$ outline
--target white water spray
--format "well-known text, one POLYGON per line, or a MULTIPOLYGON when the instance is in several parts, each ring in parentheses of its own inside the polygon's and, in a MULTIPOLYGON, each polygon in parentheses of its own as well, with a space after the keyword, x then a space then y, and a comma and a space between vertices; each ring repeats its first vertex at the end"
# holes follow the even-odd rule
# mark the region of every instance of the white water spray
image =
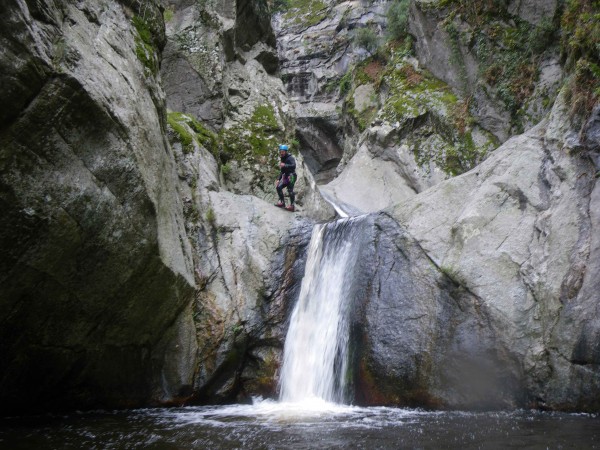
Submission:
POLYGON ((316 400, 339 403, 344 401, 347 368, 348 326, 347 277, 349 272, 347 268, 354 254, 351 240, 342 236, 346 233, 338 233, 338 228, 346 226, 353 219, 345 219, 331 224, 317 225, 313 230, 299 299, 292 313, 288 332, 286 337, 280 383, 280 400, 286 402, 304 402, 316 400), (330 229, 333 236, 327 236, 330 229))

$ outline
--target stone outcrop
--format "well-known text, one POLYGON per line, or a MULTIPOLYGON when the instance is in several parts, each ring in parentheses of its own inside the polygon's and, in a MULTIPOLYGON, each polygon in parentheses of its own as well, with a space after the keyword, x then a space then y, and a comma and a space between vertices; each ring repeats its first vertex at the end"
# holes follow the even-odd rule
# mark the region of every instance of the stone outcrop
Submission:
POLYGON ((283 77, 297 117, 297 136, 308 167, 315 175, 315 180, 323 186, 322 191, 334 203, 354 211, 376 211, 396 203, 445 179, 470 169, 496 147, 498 141, 469 113, 469 101, 452 93, 449 86, 433 77, 411 54, 410 39, 403 43, 386 42, 387 2, 361 6, 355 2, 310 2, 303 6, 297 5, 274 17, 283 77), (380 46, 375 57, 356 44, 355 35, 360 28, 370 28, 377 37, 380 46))
MULTIPOLYGON (((211 150, 217 159, 224 187, 234 193, 255 195, 272 203, 276 200, 273 183, 277 175, 278 146, 281 142, 291 144, 295 130, 293 111, 282 83, 276 73, 278 68, 274 36, 264 2, 244 0, 214 4, 208 3, 166 1, 162 2, 167 10, 165 60, 161 70, 164 80, 168 107, 174 112, 186 114, 216 134, 213 140, 217 142, 211 150)), ((311 174, 302 168, 303 158, 296 145, 290 145, 298 164, 297 201, 306 216, 322 219, 332 214, 330 210, 315 189, 311 174)))
POLYGON ((199 8, 196 2, 172 2, 164 8, 150 2, 108 0, 100 2, 14 2, 3 16, 2 39, 8 56, 1 59, 3 110, 0 127, 2 231, 2 263, 0 272, 1 334, 0 396, 3 410, 142 406, 193 401, 223 401, 245 396, 244 389, 271 394, 287 309, 296 292, 309 228, 306 216, 326 218, 332 215, 299 157, 299 202, 303 216, 282 211, 250 193, 274 200, 275 146, 294 131, 282 82, 269 74, 275 71, 273 34, 259 2, 221 3, 218 11, 199 8), (188 68, 206 56, 197 47, 217 42, 215 65, 187 80, 188 68), (236 148, 222 144, 229 130, 250 154, 246 159, 230 153, 236 148), (168 103, 161 86, 161 50, 166 46, 169 59, 162 62, 162 72, 167 78, 168 103), (184 66, 180 79, 189 83, 178 92, 170 77, 184 66), (182 109, 199 115, 167 111, 166 104, 182 105, 182 109), (182 92, 198 88, 198 97, 187 98, 182 92), (173 21, 165 34, 163 13, 173 21), (202 38, 191 40, 200 29, 202 38))
POLYGON ((419 61, 437 77, 449 84, 454 90, 472 98, 471 109, 483 128, 491 132, 502 142, 512 136, 535 126, 549 111, 560 87, 563 76, 553 36, 556 31, 551 23, 557 11, 557 2, 552 0, 512 1, 506 6, 499 1, 492 6, 481 4, 467 6, 455 4, 444 7, 438 6, 439 1, 417 0, 410 5, 409 31, 415 38, 415 50, 419 61))
POLYGON ((465 172, 483 159, 495 148, 496 140, 491 134, 482 129, 468 112, 468 104, 450 92, 448 86, 420 68, 418 61, 402 55, 402 48, 392 53, 386 66, 373 62, 356 70, 354 94, 346 100, 345 109, 348 116, 360 126, 365 126, 365 130, 359 137, 355 154, 349 152, 345 154, 346 161, 337 178, 321 188, 333 202, 355 211, 374 212, 398 203, 450 177, 465 172), (356 105, 360 96, 355 94, 364 86, 370 87, 376 99, 371 107, 365 108, 356 105), (360 73, 371 68, 381 72, 371 79, 360 73))
POLYGON ((411 1, 410 32, 415 38, 416 60, 407 43, 386 46, 376 58, 352 43, 354 30, 370 26, 380 38, 384 34, 386 3, 308 1, 276 16, 274 33, 264 1, 124 0, 46 1, 21 0, 7 3, 0 22, 3 55, 0 59, 0 251, 0 401, 2 413, 36 409, 119 407, 239 401, 257 394, 274 396, 287 318, 298 294, 312 222, 331 219, 334 211, 322 198, 316 183, 332 182, 322 188, 325 196, 345 211, 374 213, 359 220, 361 256, 352 268, 352 380, 356 403, 463 408, 526 407, 594 411, 600 410, 599 229, 600 111, 597 107, 583 128, 572 126, 566 92, 554 101, 563 73, 548 25, 559 9, 555 0, 471 3, 411 1), (291 143, 299 166, 298 215, 273 207, 278 143, 291 143), (532 65, 516 59, 524 82, 509 77, 511 57, 522 50, 532 65), (480 8, 503 6, 497 17, 480 8), (480 29, 474 25, 485 16, 495 18, 480 29), (520 41, 525 32, 540 38, 520 41), (489 51, 500 59, 491 64, 489 51))
POLYGON ((164 98, 157 76, 159 52, 164 42, 161 13, 153 3, 104 1, 94 2, 6 2, 2 17, 1 35, 3 50, 0 88, 3 105, 0 126, 0 220, 2 256, 0 270, 0 400, 3 412, 23 409, 139 405, 176 397, 192 383, 189 371, 177 369, 194 354, 194 344, 171 353, 171 338, 184 311, 191 306, 194 283, 191 248, 186 236, 171 151, 164 137, 166 130, 164 98))
POLYGON ((283 343, 283 327, 291 300, 297 295, 304 257, 304 248, 310 235, 311 226, 307 219, 280 209, 254 196, 238 194, 229 191, 213 155, 195 140, 192 149, 184 150, 177 133, 170 133, 181 185, 180 190, 184 206, 186 230, 192 245, 196 291, 195 300, 190 312, 194 325, 192 335, 198 351, 191 359, 195 375, 194 387, 186 402, 222 402, 240 400, 250 394, 273 395, 276 387, 273 382, 283 343))
POLYGON ((335 176, 337 167, 347 149, 355 144, 355 140, 345 129, 344 117, 340 113, 343 97, 339 91, 340 80, 354 64, 367 56, 367 52, 353 44, 353 35, 358 28, 369 27, 380 36, 385 28, 387 2, 378 2, 368 5, 358 1, 345 2, 312 0, 294 5, 288 10, 274 16, 273 22, 276 33, 279 58, 281 62, 281 74, 284 81, 297 118, 297 136, 308 165, 318 182, 328 182, 335 176))
POLYGON ((187 232, 192 245, 196 291, 192 311, 197 352, 193 359, 195 382, 187 402, 221 402, 241 400, 252 394, 273 395, 276 389, 274 381, 279 362, 287 310, 299 286, 304 249, 311 227, 307 217, 323 220, 333 216, 333 210, 321 197, 310 173, 304 166, 302 155, 291 145, 298 164, 297 201, 300 213, 292 214, 274 207, 279 143, 289 142, 294 130, 293 113, 281 80, 273 74, 277 69, 273 34, 260 2, 240 1, 215 4, 206 3, 164 2, 167 13, 167 34, 166 57, 162 67, 169 106, 169 136, 177 164, 187 232), (178 92, 179 79, 186 81, 186 88, 202 97, 182 95, 178 92), (220 118, 214 121, 202 112, 207 101, 220 118), (211 59, 205 53, 205 49, 213 49, 211 59), (187 68, 191 66, 195 75, 189 77, 187 68))
POLYGON ((241 90, 234 81, 248 79, 244 74, 228 73, 237 66, 229 64, 239 60, 243 64, 250 60, 256 61, 268 74, 272 74, 279 68, 275 48, 275 37, 270 24, 270 16, 263 1, 239 1, 223 2, 213 5, 207 2, 202 5, 196 2, 169 0, 163 0, 163 4, 168 12, 166 27, 169 38, 165 47, 162 71, 168 106, 171 110, 191 114, 213 129, 219 129, 223 124, 231 108, 236 106, 232 98, 240 96, 245 100, 250 93, 261 88, 260 83, 241 90))
POLYGON ((598 226, 596 168, 588 156, 596 154, 591 147, 574 150, 565 144, 571 132, 562 96, 551 117, 524 135, 510 139, 479 166, 464 175, 443 182, 372 219, 372 247, 367 246, 361 264, 366 287, 357 297, 368 299, 357 309, 356 344, 357 393, 359 402, 430 405, 455 408, 524 407, 595 411, 599 409, 600 375, 597 345, 600 326, 597 317, 597 232, 598 226))

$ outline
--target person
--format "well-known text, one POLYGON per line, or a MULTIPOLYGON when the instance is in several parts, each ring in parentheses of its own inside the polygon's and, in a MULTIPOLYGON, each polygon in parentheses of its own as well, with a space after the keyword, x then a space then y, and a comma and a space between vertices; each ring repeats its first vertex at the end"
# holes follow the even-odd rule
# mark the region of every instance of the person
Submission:
POLYGON ((297 177, 295 172, 296 164, 294 157, 289 152, 289 147, 283 144, 279 145, 280 165, 279 163, 280 173, 275 183, 279 201, 275 206, 286 209, 287 210, 293 212, 295 211, 295 198, 294 187, 297 177), (286 207, 283 191, 286 186, 288 191, 290 199, 290 205, 286 207))

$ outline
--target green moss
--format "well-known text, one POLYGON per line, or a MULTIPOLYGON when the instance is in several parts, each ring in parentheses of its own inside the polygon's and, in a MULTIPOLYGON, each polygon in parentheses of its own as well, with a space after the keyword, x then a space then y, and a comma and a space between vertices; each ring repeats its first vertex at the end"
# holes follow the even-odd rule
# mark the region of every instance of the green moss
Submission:
POLYGON ((583 124, 600 98, 600 0, 567 0, 561 20, 561 51, 567 69, 571 74, 568 87, 569 97, 572 106, 570 112, 572 117, 579 116, 583 124))
POLYGON ((250 119, 230 129, 224 130, 221 133, 223 142, 227 151, 237 160, 260 160, 259 162, 264 163, 271 157, 277 157, 276 146, 278 142, 282 139, 282 130, 277 120, 273 106, 265 104, 256 107, 250 119))
MULTIPOLYGON (((539 75, 539 65, 543 54, 556 43, 558 32, 558 20, 546 19, 537 25, 533 25, 517 16, 510 15, 505 0, 493 0, 482 2, 474 2, 463 0, 441 0, 428 5, 432 8, 444 8, 446 17, 442 24, 445 30, 449 34, 452 51, 451 62, 459 73, 464 92, 470 92, 472 88, 468 81, 461 49, 467 48, 475 54, 479 63, 480 77, 494 87, 499 98, 510 113, 512 125, 518 129, 524 112, 523 107, 534 92, 535 83, 539 75), (461 21, 460 31, 455 22, 461 21)), ((592 0, 567 0, 571 2, 589 2, 592 0)))
POLYGON ((184 152, 187 153, 191 152, 193 149, 193 141, 194 139, 192 134, 186 126, 182 122, 178 120, 180 113, 168 113, 167 119, 169 125, 178 136, 181 143, 183 147, 184 152))
POLYGON ((225 178, 226 178, 230 175, 231 171, 231 165, 228 163, 224 163, 226 164, 222 164, 220 168, 222 176, 225 178))
POLYGON ((178 112, 168 112, 167 119, 169 125, 178 136, 181 142, 185 153, 191 152, 194 148, 193 143, 194 141, 201 145, 210 151, 216 156, 218 152, 218 139, 216 134, 206 128, 196 119, 193 116, 178 112))
POLYGON ((410 2, 409 0, 394 0, 391 4, 387 12, 388 26, 387 31, 389 39, 394 40, 402 39, 407 35, 408 27, 409 8, 410 2))
POLYGON ((288 11, 283 16, 285 20, 290 22, 295 25, 306 27, 314 26, 319 23, 327 17, 328 9, 327 4, 321 0, 290 0, 288 3, 288 11))
POLYGON ((168 7, 164 9, 163 17, 165 22, 169 22, 173 19, 174 15, 174 11, 170 8, 168 7))
POLYGON ((141 17, 136 15, 132 18, 132 22, 137 30, 140 37, 144 42, 150 45, 153 45, 153 41, 152 34, 149 24, 141 17))
POLYGON ((206 213, 205 217, 207 222, 213 227, 215 226, 216 222, 216 215, 213 208, 211 207, 210 206, 206 212, 206 213))
POLYGON ((159 65, 152 33, 149 24, 144 19, 139 16, 133 16, 132 22, 137 32, 137 36, 135 37, 136 49, 136 54, 138 58, 147 69, 154 75, 158 74, 159 65))
POLYGON ((389 95, 381 110, 380 117, 391 123, 399 123, 401 127, 407 124, 410 129, 417 118, 423 123, 404 141, 414 153, 417 163, 427 171, 430 163, 434 163, 448 174, 454 176, 469 170, 482 160, 486 154, 495 144, 491 137, 487 144, 479 147, 475 144, 470 130, 475 121, 469 112, 469 103, 460 101, 447 85, 426 71, 416 69, 396 54, 391 60, 383 76, 382 84, 388 86, 389 95))
POLYGON ((411 65, 401 60, 396 60, 384 74, 385 83, 391 87, 388 99, 382 109, 382 117, 390 122, 403 122, 423 114, 429 110, 440 109, 444 111, 451 111, 458 99, 445 84, 428 73, 415 70, 411 65))

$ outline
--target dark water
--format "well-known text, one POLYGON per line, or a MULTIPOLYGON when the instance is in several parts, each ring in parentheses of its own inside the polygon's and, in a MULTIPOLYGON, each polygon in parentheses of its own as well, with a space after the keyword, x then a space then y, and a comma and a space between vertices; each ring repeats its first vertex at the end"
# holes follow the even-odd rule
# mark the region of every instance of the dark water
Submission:
POLYGON ((24 418, 3 418, 0 427, 0 449, 273 449, 345 448, 366 449, 427 448, 482 448, 577 449, 600 448, 600 415, 543 413, 526 411, 481 413, 447 412, 428 412, 410 409, 345 407, 323 404, 300 406, 264 402, 251 406, 203 407, 84 413, 61 416, 43 416, 24 418))

